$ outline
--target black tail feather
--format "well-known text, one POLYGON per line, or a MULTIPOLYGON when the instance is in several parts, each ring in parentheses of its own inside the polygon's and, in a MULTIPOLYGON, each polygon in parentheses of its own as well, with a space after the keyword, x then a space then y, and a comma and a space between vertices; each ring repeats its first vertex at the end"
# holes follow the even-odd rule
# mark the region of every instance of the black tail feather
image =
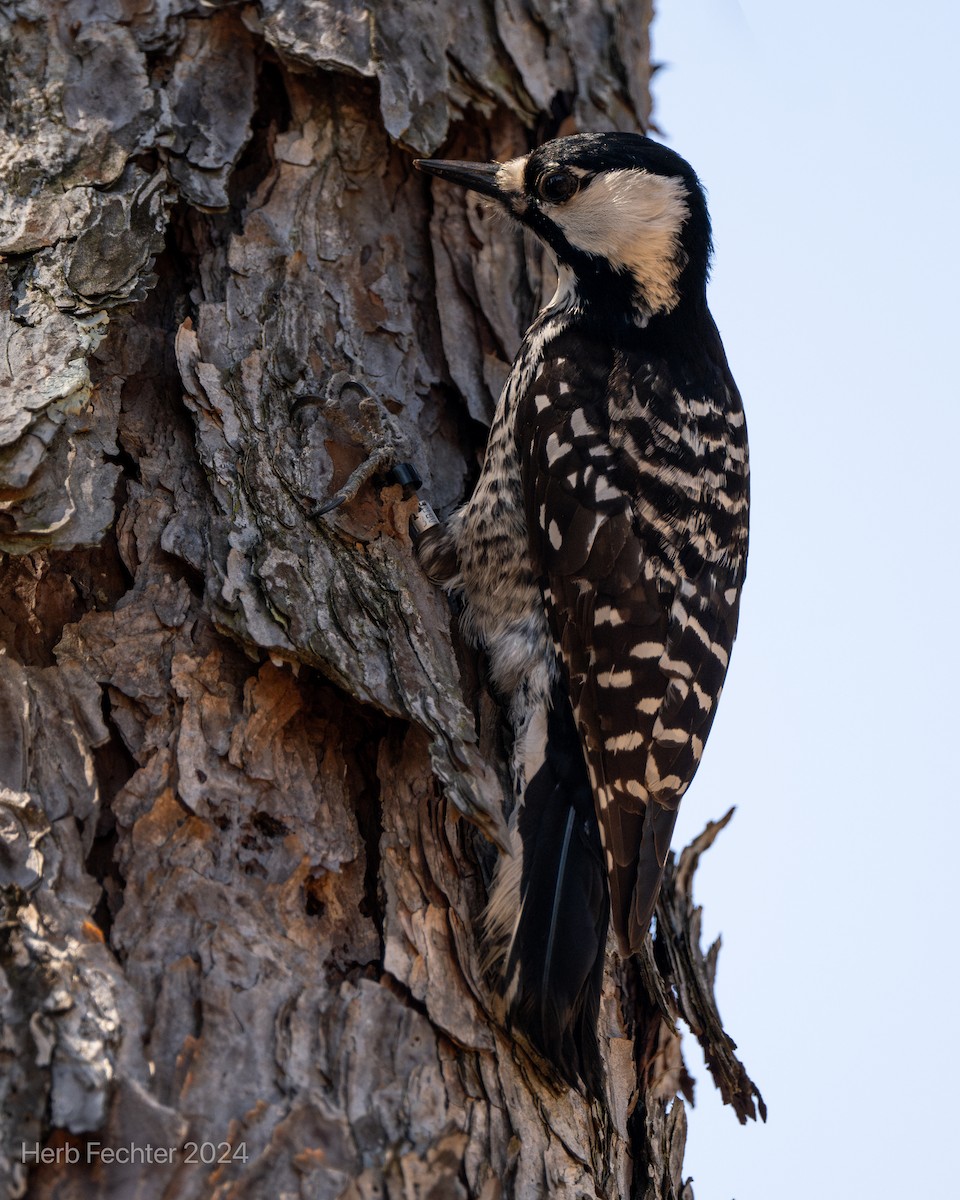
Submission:
POLYGON ((547 719, 546 759, 526 787, 517 827, 522 841, 521 913, 503 976, 511 996, 510 1019, 572 1086, 581 1081, 591 1095, 602 1096, 603 1074, 597 1039, 597 1026, 609 913, 609 900, 593 797, 574 719, 565 691, 558 688, 547 719))
POLYGON ((665 809, 651 800, 645 807, 636 871, 636 880, 627 923, 627 948, 630 954, 639 953, 647 934, 659 894, 674 827, 677 819, 677 809, 665 809))

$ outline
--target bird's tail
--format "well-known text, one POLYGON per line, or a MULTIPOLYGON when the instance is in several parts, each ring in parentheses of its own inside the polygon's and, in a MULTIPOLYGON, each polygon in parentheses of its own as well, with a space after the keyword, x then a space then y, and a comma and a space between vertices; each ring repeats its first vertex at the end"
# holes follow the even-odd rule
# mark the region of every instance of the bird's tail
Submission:
POLYGON ((609 900, 593 797, 573 715, 564 687, 557 686, 551 703, 531 722, 518 749, 526 761, 525 788, 510 828, 516 851, 513 859, 501 859, 487 911, 487 928, 502 975, 500 987, 511 1027, 519 1029, 573 1087, 581 1083, 592 1096, 602 1095, 603 1075, 597 1039, 597 1026, 609 913, 609 900))

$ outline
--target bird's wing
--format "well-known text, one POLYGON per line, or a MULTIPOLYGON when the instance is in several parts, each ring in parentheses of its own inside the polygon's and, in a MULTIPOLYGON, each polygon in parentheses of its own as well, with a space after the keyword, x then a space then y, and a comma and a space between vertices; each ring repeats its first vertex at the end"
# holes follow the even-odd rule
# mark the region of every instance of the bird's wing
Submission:
POLYGON ((734 636, 746 553, 746 444, 738 398, 718 376, 714 389, 677 387, 664 362, 638 354, 580 346, 574 335, 557 341, 520 401, 517 425, 531 554, 540 578, 556 649, 564 666, 594 795, 610 886, 612 916, 623 950, 635 952, 643 940, 657 895, 680 800, 696 770, 719 697, 734 636))

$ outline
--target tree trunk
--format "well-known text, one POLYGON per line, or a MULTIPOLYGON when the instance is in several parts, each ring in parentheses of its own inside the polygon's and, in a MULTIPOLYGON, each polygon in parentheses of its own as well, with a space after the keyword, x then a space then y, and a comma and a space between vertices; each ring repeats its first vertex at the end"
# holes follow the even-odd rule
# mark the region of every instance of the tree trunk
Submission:
POLYGON ((724 1034, 711 996, 717 948, 701 956, 691 873, 715 826, 667 877, 655 941, 638 964, 609 957, 601 1022, 610 1104, 594 1107, 557 1081, 495 1022, 476 938, 494 851, 458 810, 490 823, 500 810, 504 763, 500 712, 482 687, 482 663, 460 642, 449 610, 412 561, 406 523, 416 502, 375 472, 350 502, 324 516, 317 509, 373 451, 414 462, 433 507, 447 512, 471 487, 497 389, 550 280, 537 249, 464 197, 413 174, 411 156, 508 157, 561 130, 645 127, 649 118, 649 2, 620 0, 265 1, 251 5, 180 0, 9 0, 2 6, 5 110, 0 219, 4 393, 0 398, 0 871, 4 912, 0 950, 2 1165, 10 1195, 181 1197, 689 1197, 682 1175, 687 1076, 675 1022, 682 1016, 702 1041, 718 1083, 743 1120, 759 1099, 724 1034))

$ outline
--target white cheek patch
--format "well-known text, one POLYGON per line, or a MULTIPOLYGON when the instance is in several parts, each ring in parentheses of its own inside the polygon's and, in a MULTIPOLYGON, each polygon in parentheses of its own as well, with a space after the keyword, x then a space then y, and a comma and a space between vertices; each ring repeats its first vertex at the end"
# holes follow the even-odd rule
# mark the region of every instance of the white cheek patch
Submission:
POLYGON ((564 204, 546 206, 550 216, 572 245, 589 253, 604 257, 614 266, 631 272, 652 312, 669 311, 677 304, 676 282, 684 265, 679 239, 680 231, 689 214, 686 186, 681 178, 662 176, 635 169, 625 169, 598 174, 585 189, 564 204))

